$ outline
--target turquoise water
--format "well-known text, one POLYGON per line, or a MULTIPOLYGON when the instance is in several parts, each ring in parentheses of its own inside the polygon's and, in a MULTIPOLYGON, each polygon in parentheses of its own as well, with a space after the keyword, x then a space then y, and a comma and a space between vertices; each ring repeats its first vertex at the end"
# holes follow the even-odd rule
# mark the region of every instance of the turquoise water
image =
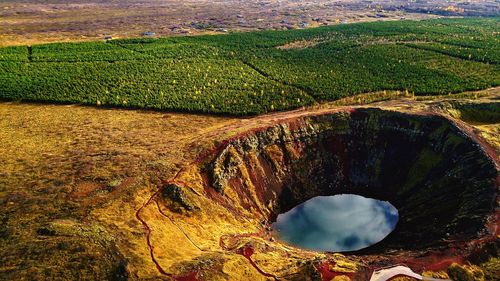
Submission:
POLYGON ((273 230, 280 240, 297 247, 312 250, 337 252, 358 250, 372 245, 380 241, 393 231, 396 226, 399 217, 397 209, 389 202, 366 198, 358 195, 344 194, 345 195, 325 196, 315 197, 297 206, 285 213, 278 215, 277 220, 273 225, 273 230))

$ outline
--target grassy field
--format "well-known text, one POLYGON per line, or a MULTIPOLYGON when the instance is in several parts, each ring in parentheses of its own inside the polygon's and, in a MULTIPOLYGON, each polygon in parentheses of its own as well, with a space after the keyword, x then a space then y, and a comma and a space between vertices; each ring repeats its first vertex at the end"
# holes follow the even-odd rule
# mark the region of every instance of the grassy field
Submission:
POLYGON ((416 95, 438 95, 483 89, 500 85, 500 18, 445 19, 421 21, 401 21, 352 24, 291 31, 269 31, 206 36, 114 40, 106 42, 60 43, 29 46, 6 47, 0 49, 0 99, 5 100, 87 104, 177 111, 245 115, 290 109, 325 101, 335 100, 357 94, 384 90, 407 91, 416 95))

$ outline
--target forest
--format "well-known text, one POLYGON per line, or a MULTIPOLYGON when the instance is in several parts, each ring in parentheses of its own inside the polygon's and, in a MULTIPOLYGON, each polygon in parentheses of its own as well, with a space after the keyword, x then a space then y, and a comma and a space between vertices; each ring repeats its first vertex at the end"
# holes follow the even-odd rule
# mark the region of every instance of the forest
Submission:
POLYGON ((348 24, 284 31, 268 31, 180 37, 120 39, 97 42, 57 43, 27 46, 0 47, 0 99, 7 101, 70 103, 101 106, 138 108, 185 112, 197 112, 236 115, 251 115, 296 108, 359 94, 385 90, 407 91, 415 95, 437 95, 484 89, 500 85, 500 17, 492 18, 439 19, 419 21, 394 21, 348 24))

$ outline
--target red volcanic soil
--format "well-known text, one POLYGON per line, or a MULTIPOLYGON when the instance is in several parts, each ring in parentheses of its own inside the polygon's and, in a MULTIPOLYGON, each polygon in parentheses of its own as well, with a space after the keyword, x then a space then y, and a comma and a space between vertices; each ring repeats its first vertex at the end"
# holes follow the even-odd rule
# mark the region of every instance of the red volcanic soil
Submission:
POLYGON ((331 270, 330 267, 335 266, 335 262, 331 261, 324 261, 315 267, 317 271, 321 274, 322 281, 329 281, 336 277, 337 276, 341 276, 343 275, 348 277, 352 279, 354 275, 354 273, 336 272, 331 270))

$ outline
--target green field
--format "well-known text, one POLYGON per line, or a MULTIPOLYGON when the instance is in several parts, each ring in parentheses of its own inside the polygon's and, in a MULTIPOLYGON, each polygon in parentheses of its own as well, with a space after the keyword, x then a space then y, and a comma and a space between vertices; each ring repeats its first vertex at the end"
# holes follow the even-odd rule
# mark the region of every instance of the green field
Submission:
POLYGON ((88 104, 179 111, 247 115, 294 108, 362 93, 384 90, 407 90, 417 95, 435 95, 483 89, 500 85, 500 18, 419 20, 351 24, 291 31, 268 31, 207 36, 132 39, 114 40, 108 42, 62 43, 0 48, 0 99, 6 100, 88 104), (310 42, 303 48, 277 48, 296 41, 310 42))

